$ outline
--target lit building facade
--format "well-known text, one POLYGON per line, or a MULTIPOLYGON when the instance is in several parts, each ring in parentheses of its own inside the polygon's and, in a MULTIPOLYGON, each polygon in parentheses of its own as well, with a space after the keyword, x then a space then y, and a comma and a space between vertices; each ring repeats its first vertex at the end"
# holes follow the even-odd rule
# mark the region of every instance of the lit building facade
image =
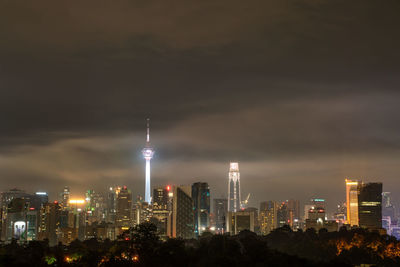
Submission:
POLYGON ((117 235, 130 228, 132 223, 131 221, 132 213, 132 195, 130 191, 131 190, 128 190, 126 186, 124 186, 117 191, 116 206, 116 220, 115 225, 117 229, 117 235))
POLYGON ((244 230, 248 230, 254 232, 255 228, 256 215, 255 212, 251 211, 238 211, 236 212, 228 212, 227 217, 227 223, 226 221, 227 230, 231 235, 235 235, 240 233, 240 232, 244 230))
POLYGON ((240 210, 241 200, 240 180, 239 163, 235 162, 231 162, 228 177, 229 175, 228 192, 228 211, 235 212, 240 210))
POLYGON ((174 238, 181 237, 179 238, 189 239, 194 237, 194 226, 193 205, 193 201, 191 197, 191 186, 174 186, 173 191, 171 195, 172 199, 172 207, 170 219, 168 221, 168 236, 174 238))
POLYGON ((222 198, 218 199, 214 199, 214 208, 213 206, 215 221, 215 229, 216 233, 224 233, 226 230, 226 218, 228 210, 228 199, 222 198))
POLYGON ((146 161, 145 170, 145 202, 150 203, 151 203, 151 188, 150 169, 150 162, 154 154, 154 151, 150 144, 150 136, 149 119, 147 119, 147 132, 146 145, 144 149, 143 147, 142 154, 146 161))
POLYGON ((63 208, 65 209, 67 208, 69 204, 70 194, 70 188, 67 186, 65 186, 61 194, 60 195, 60 202, 63 208))
POLYGON ((347 224, 349 224, 352 226, 358 226, 359 224, 358 203, 359 203, 358 198, 358 188, 359 182, 355 180, 351 180, 347 179, 345 180, 346 184, 346 197, 347 217, 347 224))
POLYGON ((203 183, 200 182, 192 184, 192 188, 193 211, 194 213, 194 231, 196 236, 199 236, 204 231, 210 227, 210 191, 208 183, 203 183))
POLYGON ((287 202, 283 202, 278 206, 277 215, 277 227, 281 227, 285 225, 289 225, 290 220, 289 215, 289 211, 288 207, 287 202))
POLYGON ((88 224, 93 224, 91 223, 97 222, 99 223, 106 220, 106 206, 103 194, 98 193, 93 190, 87 190, 85 195, 86 205, 86 219, 88 224))
POLYGON ((260 220, 260 230, 261 234, 266 235, 270 233, 273 230, 277 228, 277 218, 278 204, 274 201, 266 201, 260 203, 259 222, 260 220))
POLYGON ((152 217, 150 221, 154 223, 157 227, 158 232, 161 238, 166 240, 168 232, 168 221, 170 217, 172 210, 172 203, 173 191, 170 185, 163 187, 158 187, 153 189, 152 217))
POLYGON ((51 203, 47 203, 40 209, 39 224, 38 239, 43 240, 48 239, 51 246, 57 245, 58 241, 57 234, 59 226, 59 216, 62 208, 56 200, 55 202, 51 203))
POLYGON ((106 210, 106 222, 111 223, 115 223, 116 219, 117 198, 117 192, 121 191, 120 190, 120 187, 110 187, 108 191, 107 191, 106 210))
POLYGON ((382 183, 360 183, 359 186, 358 204, 359 212, 359 226, 364 228, 373 229, 381 229, 382 227, 382 183))

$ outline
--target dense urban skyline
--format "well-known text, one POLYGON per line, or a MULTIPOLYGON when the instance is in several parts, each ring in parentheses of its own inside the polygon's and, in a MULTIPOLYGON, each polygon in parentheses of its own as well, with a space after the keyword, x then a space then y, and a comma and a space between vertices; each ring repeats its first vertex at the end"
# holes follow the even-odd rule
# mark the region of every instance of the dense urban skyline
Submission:
POLYGON ((152 2, 138 3, 123 1, 118 4, 101 1, 79 3, 2 1, 0 11, 0 93, 0 191, 16 187, 30 191, 46 191, 54 194, 69 185, 72 193, 82 197, 86 189, 102 190, 115 185, 127 185, 135 195, 144 194, 144 166, 141 152, 145 130, 145 118, 152 118, 152 144, 157 151, 152 161, 152 185, 191 184, 199 181, 209 183, 212 198, 226 197, 229 162, 240 162, 242 198, 251 192, 250 206, 257 206, 262 201, 271 200, 298 199, 303 203, 313 197, 324 197, 331 206, 345 200, 344 178, 383 182, 384 191, 391 191, 398 203, 399 173, 399 80, 400 38, 398 34, 400 3, 388 0, 384 4, 374 1, 280 1, 255 1, 243 8, 243 1, 226 1, 193 3, 178 1, 173 4, 152 2))

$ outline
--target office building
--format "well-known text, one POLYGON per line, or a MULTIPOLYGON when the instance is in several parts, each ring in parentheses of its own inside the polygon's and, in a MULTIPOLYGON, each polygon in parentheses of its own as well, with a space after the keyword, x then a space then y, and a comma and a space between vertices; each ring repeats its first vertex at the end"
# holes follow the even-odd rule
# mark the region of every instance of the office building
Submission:
POLYGON ((171 195, 172 199, 172 209, 170 218, 168 221, 168 236, 174 238, 178 237, 186 239, 194 238, 194 226, 193 205, 193 201, 191 197, 191 186, 174 186, 173 191, 171 195))
POLYGON ((63 208, 63 209, 67 209, 69 204, 70 194, 70 188, 67 186, 65 186, 63 190, 60 194, 60 200, 59 202, 63 208))
POLYGON ((115 224, 116 219, 117 199, 117 192, 121 191, 120 190, 120 187, 109 187, 109 189, 107 192, 106 209, 106 213, 105 218, 106 216, 106 222, 110 223, 115 224))
POLYGON ((87 190, 85 194, 86 206, 86 219, 88 224, 93 224, 91 223, 97 222, 99 223, 106 220, 106 205, 105 200, 103 194, 98 193, 93 190, 87 190))
POLYGON ((123 231, 127 230, 131 227, 132 223, 132 195, 130 191, 131 190, 128 190, 126 186, 121 187, 118 191, 117 189, 116 206, 116 220, 115 225, 117 229, 116 233, 117 235, 122 234, 123 231))
POLYGON ((227 217, 227 223, 226 221, 227 230, 231 235, 235 235, 240 233, 241 231, 248 230, 254 232, 254 228, 256 219, 256 214, 252 211, 239 211, 235 212, 228 212, 227 217))
POLYGON ((168 221, 170 217, 170 213, 172 212, 172 205, 173 193, 170 185, 163 187, 158 187, 153 190, 153 194, 152 215, 150 221, 154 223, 157 227, 158 232, 161 238, 165 240, 168 234, 168 221))
POLYGON ((385 216, 389 216, 392 220, 396 219, 396 211, 392 201, 391 193, 389 192, 383 192, 382 195, 382 215, 385 216))
POLYGON ((201 235, 203 231, 207 230, 210 226, 210 190, 208 184, 199 182, 193 184, 192 187, 193 213, 194 211, 194 232, 196 236, 201 235))
POLYGON ((352 226, 358 226, 359 224, 358 203, 359 203, 358 198, 358 188, 359 182, 355 180, 353 180, 345 179, 346 185, 346 197, 347 217, 347 224, 349 224, 352 226))
POLYGON ((215 232, 218 233, 224 233, 226 230, 226 217, 228 209, 228 200, 224 198, 217 198, 219 199, 214 199, 214 214, 215 220, 214 218, 215 224, 215 232))
POLYGON ((334 218, 339 224, 341 226, 346 223, 346 217, 347 209, 345 201, 344 203, 337 204, 337 208, 335 213, 334 214, 334 218))
POLYGON ((358 204, 359 212, 358 210, 359 216, 359 226, 364 228, 373 229, 382 229, 382 183, 360 183, 359 186, 358 204))
POLYGON ((280 205, 278 205, 277 216, 277 227, 281 227, 285 225, 289 225, 290 221, 289 216, 289 212, 287 202, 283 201, 285 202, 280 203, 280 205))
POLYGON ((261 234, 266 235, 270 233, 273 230, 277 228, 277 218, 278 204, 274 201, 266 201, 260 203, 260 211, 259 216, 260 226, 260 230, 261 234))
POLYGON ((44 204, 40 211, 39 218, 38 240, 43 240, 48 239, 51 246, 55 246, 58 242, 57 233, 59 226, 59 219, 60 211, 62 210, 62 206, 56 201, 52 203, 48 203, 44 204))

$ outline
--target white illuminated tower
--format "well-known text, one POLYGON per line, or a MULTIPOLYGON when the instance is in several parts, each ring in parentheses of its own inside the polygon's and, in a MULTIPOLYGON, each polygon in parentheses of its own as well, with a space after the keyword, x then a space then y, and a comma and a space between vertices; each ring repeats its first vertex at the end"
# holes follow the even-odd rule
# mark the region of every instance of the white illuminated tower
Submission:
POLYGON ((142 153, 146 161, 145 174, 145 202, 150 203, 151 203, 151 191, 150 172, 150 162, 154 154, 154 151, 150 144, 149 122, 151 120, 147 119, 147 134, 146 145, 144 149, 143 147, 142 153))
POLYGON ((236 162, 231 162, 230 165, 229 174, 228 195, 228 211, 230 211, 235 212, 240 210, 241 197, 240 186, 240 179, 239 164, 236 162))

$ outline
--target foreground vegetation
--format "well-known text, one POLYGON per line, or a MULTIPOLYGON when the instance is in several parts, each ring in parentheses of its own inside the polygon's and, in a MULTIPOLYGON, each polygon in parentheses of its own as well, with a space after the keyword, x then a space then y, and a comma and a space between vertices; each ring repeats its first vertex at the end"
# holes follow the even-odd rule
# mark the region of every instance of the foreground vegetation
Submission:
POLYGON ((323 229, 317 233, 312 229, 302 232, 292 232, 289 227, 282 227, 265 236, 258 236, 250 231, 245 231, 236 236, 205 234, 197 240, 170 239, 166 241, 161 241, 153 224, 147 223, 138 226, 125 233, 116 241, 91 239, 82 242, 77 240, 73 242, 68 246, 60 245, 50 248, 47 241, 36 241, 21 245, 16 242, 0 246, 0 266, 196 266, 283 266, 353 266, 363 264, 374 264, 378 266, 400 266, 400 242, 393 237, 385 236, 359 229, 349 231, 342 229, 338 232, 328 232, 323 229))

